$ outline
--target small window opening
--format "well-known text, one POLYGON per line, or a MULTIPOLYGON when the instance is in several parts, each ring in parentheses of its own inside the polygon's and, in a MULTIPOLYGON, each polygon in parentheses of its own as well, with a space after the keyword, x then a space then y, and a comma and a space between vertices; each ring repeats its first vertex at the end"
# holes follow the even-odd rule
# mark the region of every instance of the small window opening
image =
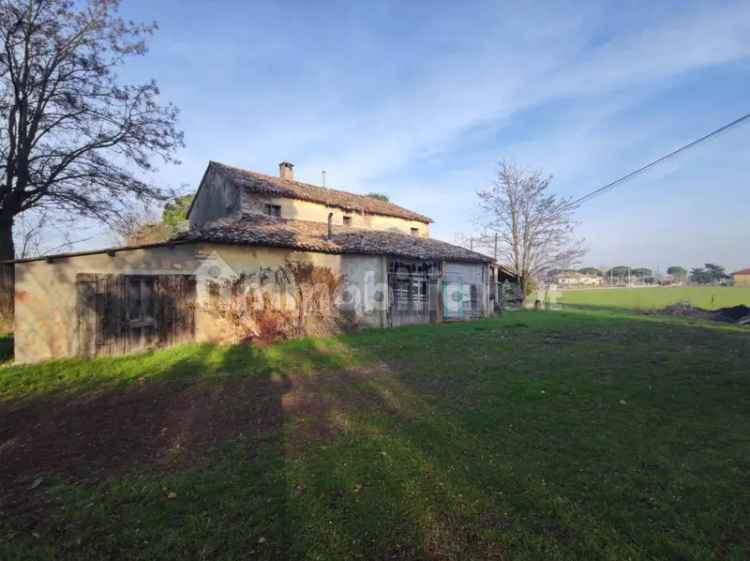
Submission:
POLYGON ((419 235, 419 229, 415 227, 412 227, 411 230, 411 234, 417 236, 415 235, 419 235))
POLYGON ((137 276, 128 276, 128 295, 127 312, 128 320, 139 325, 154 322, 155 314, 154 278, 147 276, 143 277, 137 276))
POLYGON ((351 216, 343 216, 343 224, 346 226, 351 226, 352 222, 352 220, 351 216))
POLYGON ((265 205, 266 213, 267 215, 273 217, 281 217, 281 205, 267 204, 265 205))

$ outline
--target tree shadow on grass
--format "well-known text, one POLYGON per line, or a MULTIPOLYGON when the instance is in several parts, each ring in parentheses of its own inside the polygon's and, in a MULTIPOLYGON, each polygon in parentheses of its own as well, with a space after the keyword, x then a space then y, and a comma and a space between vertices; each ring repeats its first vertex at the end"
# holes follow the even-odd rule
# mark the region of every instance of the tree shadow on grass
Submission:
MULTIPOLYGON (((88 368, 116 365, 129 378, 94 380, 87 376, 73 377, 53 391, 23 400, 4 411, 0 439, 0 536, 13 536, 0 546, 1 558, 47 558, 51 550, 59 558, 146 559, 237 558, 282 559, 305 558, 321 541, 316 534, 324 515, 318 498, 335 510, 342 494, 351 491, 348 480, 337 483, 332 472, 322 483, 309 476, 304 458, 315 457, 346 432, 346 419, 360 410, 385 411, 388 404, 358 382, 381 371, 349 370, 352 359, 339 339, 290 341, 274 348, 192 346, 167 368, 149 373, 150 355, 93 361, 88 368), (126 367, 129 359, 139 365, 143 375, 140 379, 126 367)), ((412 558, 413 545, 391 541, 388 535, 375 532, 384 542, 364 550, 392 552, 391 558, 412 558)), ((337 533, 360 536, 362 527, 349 528, 345 520, 339 520, 337 533)), ((400 512, 399 521, 411 517, 394 494, 392 507, 400 512)), ((358 509, 360 521, 366 520, 365 511, 358 509)))
MULTIPOLYGON (((431 469, 412 455, 420 452, 396 438, 383 456, 378 427, 361 424, 370 415, 399 417, 411 414, 399 405, 397 396, 378 392, 368 381, 390 375, 380 365, 348 368, 347 344, 339 340, 309 340, 283 344, 278 351, 245 347, 226 348, 218 361, 213 347, 200 347, 146 382, 29 402, 11 412, 0 436, 2 499, 1 511, 10 517, 15 538, 0 547, 0 558, 32 557, 37 545, 51 548, 59 557, 127 559, 255 558, 278 559, 311 558, 317 553, 326 558, 436 559, 451 538, 446 512, 414 497, 413 481, 402 469, 431 469), (26 539, 32 532, 43 537, 26 539)), ((420 487, 425 496, 438 496, 450 509, 450 498, 429 477, 420 487)))
MULTIPOLYGON (((206 555, 220 544, 212 532, 217 532, 236 546, 255 547, 260 536, 249 533, 226 536, 220 521, 232 516, 260 517, 268 503, 245 509, 237 498, 242 496, 250 506, 268 499, 279 518, 284 516, 285 481, 277 477, 266 480, 265 472, 283 474, 284 442, 282 399, 291 384, 283 372, 274 371, 256 348, 239 346, 222 348, 218 360, 215 347, 201 346, 148 381, 62 398, 45 396, 4 414, 0 437, 0 518, 24 536, 32 532, 45 535, 54 552, 76 558, 186 558, 194 556, 192 536, 205 538, 206 555), (180 545, 180 537, 192 537, 180 545), (65 543, 74 534, 73 543, 65 543)), ((23 539, 8 544, 7 559, 13 551, 21 555, 31 545, 23 539)))

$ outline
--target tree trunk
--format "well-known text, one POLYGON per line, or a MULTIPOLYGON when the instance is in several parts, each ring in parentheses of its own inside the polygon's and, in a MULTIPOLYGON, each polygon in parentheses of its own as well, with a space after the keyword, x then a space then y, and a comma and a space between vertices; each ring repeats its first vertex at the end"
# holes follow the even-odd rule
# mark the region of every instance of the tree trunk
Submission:
POLYGON ((528 277, 525 275, 519 275, 519 285, 522 295, 524 299, 528 296, 529 296, 528 291, 529 284, 528 277))
POLYGON ((0 212, 0 261, 15 259, 15 250, 13 238, 13 234, 14 216, 11 214, 0 212))

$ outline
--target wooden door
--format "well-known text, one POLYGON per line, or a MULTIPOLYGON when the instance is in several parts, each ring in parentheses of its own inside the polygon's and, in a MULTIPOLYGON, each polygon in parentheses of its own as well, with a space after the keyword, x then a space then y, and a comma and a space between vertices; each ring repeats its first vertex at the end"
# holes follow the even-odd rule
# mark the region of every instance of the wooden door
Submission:
POLYGON ((78 274, 77 279, 78 301, 78 320, 77 324, 78 354, 85 356, 121 354, 158 346, 166 346, 195 339, 195 319, 196 281, 194 275, 138 275, 78 274))

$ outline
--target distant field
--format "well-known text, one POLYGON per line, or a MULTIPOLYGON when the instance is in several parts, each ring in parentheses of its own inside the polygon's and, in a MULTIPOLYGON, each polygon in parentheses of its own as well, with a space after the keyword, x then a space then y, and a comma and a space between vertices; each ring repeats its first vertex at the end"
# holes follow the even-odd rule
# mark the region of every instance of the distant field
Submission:
POLYGON ((562 291, 556 302, 561 304, 610 308, 643 309, 659 309, 675 303, 686 302, 695 307, 700 307, 706 309, 716 309, 743 304, 750 305, 750 288, 718 287, 656 287, 650 288, 583 289, 562 291))

